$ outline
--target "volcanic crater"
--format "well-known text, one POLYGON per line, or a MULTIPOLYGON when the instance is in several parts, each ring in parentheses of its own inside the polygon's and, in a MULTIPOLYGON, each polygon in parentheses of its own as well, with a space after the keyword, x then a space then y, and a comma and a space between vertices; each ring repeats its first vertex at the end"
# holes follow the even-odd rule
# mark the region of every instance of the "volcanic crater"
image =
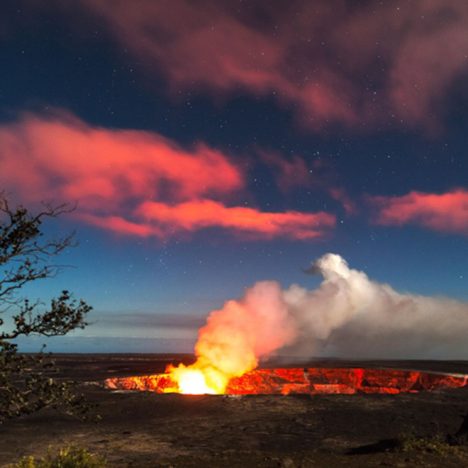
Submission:
MULTIPOLYGON (((281 368, 259 369, 248 372, 239 377, 231 378, 224 393, 228 395, 267 395, 274 394, 278 395, 299 394, 384 394, 417 393, 423 391, 435 391, 443 389, 464 387, 468 385, 468 375, 462 374, 427 372, 415 370, 381 369, 357 367, 353 368, 338 368, 309 367, 305 368, 281 368)), ((158 374, 109 378, 105 380, 105 387, 112 390, 139 391, 148 391, 158 393, 205 393, 203 392, 184 392, 179 389, 170 372, 158 374)))

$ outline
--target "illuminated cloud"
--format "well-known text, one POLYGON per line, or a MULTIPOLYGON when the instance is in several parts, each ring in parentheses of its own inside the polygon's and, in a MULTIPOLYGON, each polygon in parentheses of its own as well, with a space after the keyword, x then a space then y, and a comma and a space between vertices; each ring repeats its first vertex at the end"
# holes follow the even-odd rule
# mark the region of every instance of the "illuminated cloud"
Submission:
POLYGON ((139 212, 144 218, 164 231, 170 230, 176 231, 192 231, 212 227, 221 227, 233 231, 256 237, 271 238, 280 236, 298 239, 310 239, 321 237, 331 228, 335 226, 335 217, 325 212, 311 213, 305 213, 292 211, 284 212, 262 212, 256 209, 248 207, 228 207, 218 202, 210 200, 197 200, 172 206, 156 202, 147 202, 140 207, 139 212))
POLYGON ((454 82, 466 74, 468 42, 466 23, 468 19, 468 3, 439 0, 421 0, 413 2, 363 2, 352 7, 346 1, 324 2, 295 1, 278 6, 271 2, 254 2, 239 9, 230 2, 202 0, 196 4, 187 0, 156 2, 148 0, 123 1, 82 0, 83 4, 106 21, 112 33, 124 47, 140 57, 151 72, 164 75, 173 91, 182 87, 222 94, 243 90, 257 96, 274 95, 279 103, 296 111, 298 118, 306 125, 317 128, 335 123, 372 126, 389 119, 431 128, 437 126, 437 116, 454 82))
POLYGON ((0 158, 1 162, 0 185, 17 199, 30 203, 40 201, 77 201, 80 207, 74 215, 82 221, 115 232, 143 237, 152 236, 166 238, 179 233, 191 233, 202 229, 215 227, 260 238, 287 237, 297 239, 309 239, 323 236, 334 225, 335 217, 324 212, 316 213, 284 212, 270 213, 251 208, 228 205, 229 200, 244 189, 244 175, 226 155, 202 143, 198 143, 187 149, 153 132, 130 130, 114 130, 90 126, 69 113, 56 111, 46 117, 27 113, 18 121, 0 126, 0 158))
POLYGON ((414 191, 402 196, 388 197, 372 197, 371 202, 377 209, 376 223, 384 225, 393 225, 416 224, 436 231, 468 235, 468 191, 464 189, 458 189, 452 191, 440 194, 423 193, 414 191))
POLYGON ((126 200, 133 198, 169 196, 182 199, 209 194, 225 194, 242 187, 243 179, 239 170, 221 153, 200 143, 188 150, 153 132, 126 130, 113 130, 89 126, 72 115, 61 111, 48 117, 26 114, 20 121, 0 127, 2 174, 8 174, 6 184, 23 191, 23 195, 33 200, 44 199, 57 195, 64 199, 71 200, 79 199, 84 207, 96 206, 116 207, 126 200), (8 178, 14 178, 10 184, 8 178), (50 193, 51 187, 55 193, 50 193))

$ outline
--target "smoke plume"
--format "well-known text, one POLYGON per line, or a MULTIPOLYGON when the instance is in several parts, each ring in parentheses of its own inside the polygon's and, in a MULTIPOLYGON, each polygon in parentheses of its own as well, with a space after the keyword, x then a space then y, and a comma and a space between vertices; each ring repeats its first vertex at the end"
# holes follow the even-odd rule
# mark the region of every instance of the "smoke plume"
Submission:
MULTIPOLYGON (((371 281, 364 272, 351 269, 343 258, 335 254, 326 254, 313 263, 307 272, 321 275, 324 279, 318 288, 311 291, 294 284, 284 291, 276 281, 259 282, 245 292, 243 299, 227 301, 222 309, 211 312, 205 326, 201 328, 195 350, 198 361, 187 369, 182 365, 172 369, 174 379, 179 382, 179 387, 194 388, 180 382, 190 373, 196 373, 198 392, 223 393, 229 380, 255 368, 261 360, 279 353, 290 356, 306 358, 323 355, 351 358, 468 358, 468 304, 450 299, 399 293, 388 285, 371 281)), ((190 375, 192 382, 196 375, 190 375)))
POLYGON ((239 300, 231 300, 225 303, 222 309, 211 312, 204 327, 199 330, 199 335, 195 350, 197 362, 188 368, 182 365, 171 369, 173 378, 179 383, 179 388, 189 388, 188 394, 192 392, 191 382, 187 385, 186 380, 192 381, 194 377, 193 370, 203 375, 204 382, 197 385, 196 393, 223 393, 231 378, 240 376, 256 367, 260 359, 269 356, 277 350, 293 342, 297 334, 293 321, 283 297, 283 293, 278 283, 271 281, 257 282, 253 287, 247 290, 243 298, 239 300), (187 371, 191 373, 187 379, 187 371))
POLYGON ((424 296, 397 292, 391 286, 370 280, 364 272, 351 269, 343 258, 335 254, 326 254, 311 265, 310 273, 319 273, 324 279, 318 288, 310 291, 294 284, 284 292, 283 296, 298 333, 293 346, 287 352, 302 355, 328 355, 353 358, 468 358, 468 304, 447 298, 424 296))

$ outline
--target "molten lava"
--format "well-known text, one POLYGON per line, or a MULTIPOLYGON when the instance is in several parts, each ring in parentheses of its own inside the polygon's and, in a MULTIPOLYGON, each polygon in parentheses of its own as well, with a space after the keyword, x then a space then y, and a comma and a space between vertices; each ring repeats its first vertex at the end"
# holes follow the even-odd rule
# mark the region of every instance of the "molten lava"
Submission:
POLYGON ((386 369, 350 368, 293 368, 259 369, 231 379, 223 392, 218 388, 209 386, 202 372, 182 365, 176 368, 168 369, 168 373, 134 377, 112 378, 105 380, 105 385, 108 389, 151 391, 158 393, 216 394, 222 393, 232 395, 261 394, 336 394, 375 393, 386 394, 415 393, 447 388, 459 388, 468 386, 468 375, 431 373, 427 372, 386 369))
MULTIPOLYGON (((434 336, 444 342, 449 335, 465 337, 466 333, 459 334, 460 322, 459 317, 466 316, 466 305, 452 301, 448 303, 429 298, 400 294, 388 286, 372 282, 363 272, 351 269, 343 258, 335 254, 326 254, 313 263, 307 271, 321 274, 324 278, 318 289, 310 291, 294 284, 285 291, 277 281, 261 281, 246 290, 240 299, 226 301, 221 308, 210 312, 204 326, 200 328, 194 351, 197 360, 191 365, 170 366, 164 375, 107 380, 108 387, 145 389, 163 393, 171 392, 192 394, 329 393, 389 393, 414 392, 436 388, 466 386, 466 376, 439 375, 414 371, 359 369, 286 369, 256 370, 260 362, 273 356, 279 351, 302 344, 313 345, 316 337, 326 344, 335 330, 346 329, 348 323, 355 323, 369 331, 360 336, 380 336, 381 324, 393 318, 388 328, 397 335, 400 344, 400 330, 407 331, 409 326, 414 327, 414 341, 420 342, 417 328, 434 329, 434 336), (439 326, 439 312, 447 308, 451 310, 452 323, 449 328, 439 326), (439 328, 444 332, 439 337, 439 328), (406 317, 412 317, 409 323, 406 317)), ((367 353, 367 343, 372 349, 375 340, 362 343, 367 353)), ((429 344, 433 340, 421 340, 429 344)), ((338 344, 330 342, 331 348, 338 344)))
POLYGON ((196 362, 188 367, 181 364, 177 367, 170 367, 166 372, 179 393, 208 393, 223 394, 231 380, 244 375, 257 367, 260 359, 293 342, 296 335, 296 330, 290 319, 288 309, 279 284, 275 282, 263 281, 246 290, 243 299, 227 301, 221 309, 212 311, 209 315, 205 324, 199 331, 195 348, 196 362))
POLYGON ((189 368, 179 364, 179 367, 175 368, 170 366, 168 370, 169 371, 170 379, 174 381, 178 390, 178 393, 195 395, 198 394, 214 394, 218 393, 215 388, 208 385, 204 374, 201 370, 189 368))

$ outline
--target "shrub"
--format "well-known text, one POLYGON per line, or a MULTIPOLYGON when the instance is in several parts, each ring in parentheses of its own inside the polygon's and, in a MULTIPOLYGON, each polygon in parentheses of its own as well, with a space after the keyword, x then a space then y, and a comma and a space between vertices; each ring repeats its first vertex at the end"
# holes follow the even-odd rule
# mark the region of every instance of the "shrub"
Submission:
POLYGON ((56 454, 52 454, 50 451, 46 457, 38 459, 31 456, 22 458, 18 463, 12 466, 12 468, 101 468, 107 466, 104 458, 91 453, 86 449, 74 447, 67 447, 62 449, 56 454))
POLYGON ((60 408, 66 412, 81 415, 85 409, 82 396, 75 394, 73 386, 50 377, 54 370, 53 362, 41 352, 35 355, 25 355, 18 352, 17 340, 33 335, 52 336, 60 336, 72 331, 86 326, 86 316, 92 309, 85 301, 76 301, 68 291, 64 291, 47 306, 40 301, 30 300, 22 296, 21 292, 24 287, 33 282, 53 277, 60 271, 60 267, 53 263, 54 258, 74 243, 72 235, 57 239, 44 239, 43 222, 48 218, 54 218, 68 211, 66 205, 56 207, 46 206, 36 215, 21 206, 12 209, 0 191, 0 424, 8 419, 35 412, 46 407, 60 408))

